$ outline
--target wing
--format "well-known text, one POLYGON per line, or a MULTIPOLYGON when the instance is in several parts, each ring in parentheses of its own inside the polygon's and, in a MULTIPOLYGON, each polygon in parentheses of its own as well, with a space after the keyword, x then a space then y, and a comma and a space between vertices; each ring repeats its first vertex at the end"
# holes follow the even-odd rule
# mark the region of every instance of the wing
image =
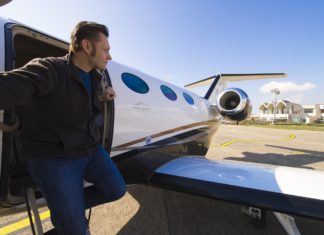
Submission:
POLYGON ((312 170, 297 168, 249 163, 234 161, 215 161, 193 156, 185 156, 187 157, 178 158, 163 165, 156 170, 150 180, 151 185, 198 195, 266 209, 279 212, 319 219, 324 219, 324 187, 321 187, 324 181, 324 172, 312 170))

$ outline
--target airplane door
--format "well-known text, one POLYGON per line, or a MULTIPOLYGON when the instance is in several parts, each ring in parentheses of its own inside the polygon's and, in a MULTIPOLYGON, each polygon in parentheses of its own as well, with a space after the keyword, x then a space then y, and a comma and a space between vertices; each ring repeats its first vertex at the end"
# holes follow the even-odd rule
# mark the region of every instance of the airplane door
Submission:
MULTIPOLYGON (((23 201, 22 197, 23 193, 20 189, 21 184, 15 181, 19 179, 19 174, 26 175, 27 169, 22 169, 18 163, 18 156, 14 152, 15 141, 18 133, 13 130, 11 131, 3 131, 1 143, 2 143, 1 157, 0 186, 0 205, 5 204, 16 204, 23 201), (10 185, 14 186, 18 187, 10 187, 10 185)), ((5 56, 4 67, 5 71, 11 70, 15 68, 15 59, 13 44, 13 37, 11 28, 12 24, 7 24, 5 30, 5 56)), ((2 111, 2 122, 6 125, 13 126, 17 120, 15 109, 15 106, 10 108, 2 111)))
MULTIPOLYGON (((104 122, 101 134, 102 136, 101 142, 103 147, 105 148, 108 153, 110 153, 113 139, 114 125, 115 110, 114 105, 114 101, 111 101, 107 102, 100 102, 101 110, 101 111, 104 117, 104 122)), ((98 93, 101 94, 104 90, 106 88, 109 86, 112 87, 112 85, 109 73, 106 69, 102 74, 102 78, 101 85, 98 89, 99 89, 98 93)))
MULTIPOLYGON (((68 44, 65 42, 16 23, 9 22, 5 24, 4 31, 5 29, 4 38, 5 42, 4 59, 1 69, 2 70, 8 71, 24 65, 29 61, 36 57, 63 56, 68 53, 68 44)), ((27 169, 26 163, 19 156, 19 128, 15 130, 5 132, 0 130, 0 137, 2 134, 2 139, 0 139, 2 147, 0 157, 0 215, 1 213, 1 207, 5 206, 7 207, 24 202, 24 193, 23 189, 32 185, 32 181, 27 169)), ((29 107, 12 107, 4 110, 0 110, 0 121, 7 125, 12 126, 16 124, 18 119, 23 120, 24 111, 29 107)))

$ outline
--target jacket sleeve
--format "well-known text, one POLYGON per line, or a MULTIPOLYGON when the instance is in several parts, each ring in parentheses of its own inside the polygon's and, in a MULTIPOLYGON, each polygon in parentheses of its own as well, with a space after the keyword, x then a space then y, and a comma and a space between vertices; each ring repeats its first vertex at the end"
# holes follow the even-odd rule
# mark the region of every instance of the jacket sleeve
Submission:
POLYGON ((39 59, 39 58, 31 61, 21 68, 15 69, 11 71, 5 72, 0 73, 0 109, 7 108, 16 105, 27 105, 31 104, 34 98, 42 96, 48 94, 54 90, 56 86, 57 82, 57 72, 51 60, 47 59, 39 59))

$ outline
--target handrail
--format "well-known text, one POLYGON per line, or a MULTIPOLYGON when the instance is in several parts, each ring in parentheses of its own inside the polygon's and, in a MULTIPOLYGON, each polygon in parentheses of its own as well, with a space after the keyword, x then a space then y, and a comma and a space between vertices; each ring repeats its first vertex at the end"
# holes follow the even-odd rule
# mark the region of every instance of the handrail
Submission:
POLYGON ((0 123, 0 131, 7 132, 11 132, 17 129, 20 123, 18 118, 19 117, 15 116, 14 123, 13 125, 8 125, 1 122, 0 123))

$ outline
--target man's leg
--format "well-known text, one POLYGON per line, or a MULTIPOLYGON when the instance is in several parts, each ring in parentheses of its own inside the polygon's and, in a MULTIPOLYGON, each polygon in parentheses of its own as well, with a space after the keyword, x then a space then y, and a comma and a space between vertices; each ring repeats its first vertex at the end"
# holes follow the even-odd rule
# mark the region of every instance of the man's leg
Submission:
POLYGON ((111 159, 107 152, 103 148, 102 146, 98 146, 98 147, 91 157, 91 159, 88 163, 86 167, 85 174, 85 179, 90 182, 94 184, 94 186, 90 187, 85 190, 85 194, 86 208, 90 207, 95 206, 102 203, 109 202, 116 200, 120 198, 125 194, 126 190, 126 186, 123 178, 118 169, 111 159))
POLYGON ((52 159, 36 160, 29 161, 29 166, 30 172, 36 184, 38 184, 46 200, 51 213, 51 220, 56 229, 58 234, 86 235, 87 225, 85 214, 84 200, 83 187, 83 175, 86 164, 89 158, 85 157, 84 158, 63 160, 52 159))

